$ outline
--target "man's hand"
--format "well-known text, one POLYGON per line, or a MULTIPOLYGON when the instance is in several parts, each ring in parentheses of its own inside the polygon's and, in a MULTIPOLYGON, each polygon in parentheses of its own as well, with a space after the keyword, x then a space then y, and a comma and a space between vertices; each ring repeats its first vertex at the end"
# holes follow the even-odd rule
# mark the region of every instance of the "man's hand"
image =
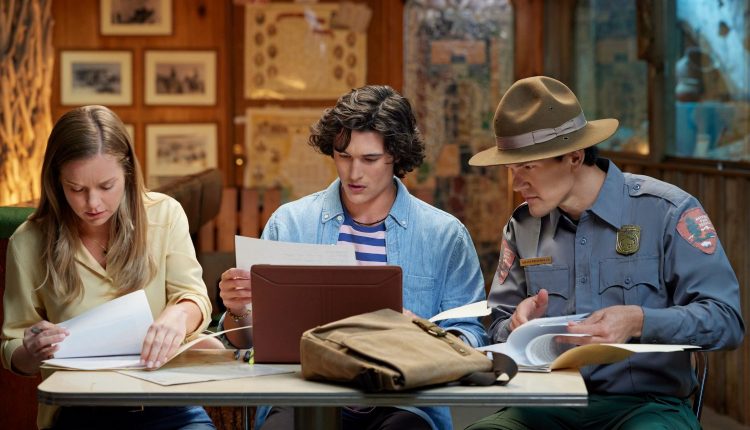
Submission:
POLYGON ((533 319, 540 317, 545 314, 548 303, 548 293, 545 289, 541 289, 536 295, 526 298, 517 306, 515 311, 511 317, 509 328, 511 332, 521 325, 533 319))
POLYGON ((252 301, 252 297, 250 275, 250 271, 236 268, 232 268, 222 273, 219 285, 220 292, 220 296, 223 302, 224 306, 236 315, 243 315, 246 313, 247 305, 251 305, 252 301))
POLYGON ((580 337, 568 337, 562 336, 556 337, 558 341, 577 344, 606 343, 625 343, 633 337, 640 337, 642 332, 644 315, 641 307, 632 305, 619 305, 609 307, 593 312, 589 317, 582 321, 568 323, 568 332, 578 334, 588 334, 592 336, 580 337))

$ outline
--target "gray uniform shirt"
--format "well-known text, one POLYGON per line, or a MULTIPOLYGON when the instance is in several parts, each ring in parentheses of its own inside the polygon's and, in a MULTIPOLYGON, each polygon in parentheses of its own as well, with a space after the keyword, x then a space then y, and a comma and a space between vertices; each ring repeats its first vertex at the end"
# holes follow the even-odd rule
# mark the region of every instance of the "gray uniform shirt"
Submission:
MULTIPOLYGON (((500 259, 489 296, 494 315, 489 335, 496 343, 507 340, 509 319, 519 302, 545 288, 549 293, 547 316, 590 312, 614 305, 636 305, 642 307, 644 314, 642 337, 630 341, 636 343, 661 343, 698 345, 706 349, 734 348, 743 340, 744 328, 740 310, 738 281, 712 226, 697 199, 677 187, 646 176, 623 174, 611 161, 600 159, 597 165, 608 174, 594 205, 582 213, 577 225, 557 209, 542 218, 532 218, 525 203, 517 208, 504 230, 500 259), (617 251, 618 231, 624 226, 637 226, 639 230, 637 252, 627 255, 617 251), (551 256, 551 263, 521 266, 520 259, 551 256)), ((602 366, 587 366, 581 370, 590 393, 632 394, 647 393, 685 397, 690 394, 695 384, 688 352, 674 353, 638 353, 621 362, 602 366)), ((627 235, 620 233, 620 240, 627 239, 627 235)))

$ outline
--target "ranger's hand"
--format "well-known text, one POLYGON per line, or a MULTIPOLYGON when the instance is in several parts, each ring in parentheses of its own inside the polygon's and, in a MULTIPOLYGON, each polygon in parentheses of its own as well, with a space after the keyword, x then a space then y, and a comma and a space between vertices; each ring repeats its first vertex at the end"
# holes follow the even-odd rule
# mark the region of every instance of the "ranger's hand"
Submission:
POLYGON ((511 321, 509 327, 510 331, 514 330, 524 323, 544 315, 547 309, 548 301, 548 293, 545 289, 541 289, 536 295, 526 298, 517 306, 515 311, 511 317, 511 321))
POLYGON ((579 344, 602 343, 625 343, 634 337, 641 337, 644 315, 641 307, 632 305, 619 305, 605 308, 594 312, 582 322, 568 322, 568 332, 578 334, 588 334, 592 336, 580 337, 570 337, 560 336, 556 338, 561 342, 579 344))

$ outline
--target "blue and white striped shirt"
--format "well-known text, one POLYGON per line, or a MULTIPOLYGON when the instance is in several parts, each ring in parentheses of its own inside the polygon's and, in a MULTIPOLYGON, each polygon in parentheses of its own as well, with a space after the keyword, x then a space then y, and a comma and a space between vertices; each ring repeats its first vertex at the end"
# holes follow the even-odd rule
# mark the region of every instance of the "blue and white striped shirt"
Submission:
POLYGON ((385 232, 385 221, 375 226, 363 226, 355 223, 348 213, 344 212, 344 221, 340 226, 337 244, 353 245, 355 249, 355 257, 359 265, 387 265, 387 260, 385 232))

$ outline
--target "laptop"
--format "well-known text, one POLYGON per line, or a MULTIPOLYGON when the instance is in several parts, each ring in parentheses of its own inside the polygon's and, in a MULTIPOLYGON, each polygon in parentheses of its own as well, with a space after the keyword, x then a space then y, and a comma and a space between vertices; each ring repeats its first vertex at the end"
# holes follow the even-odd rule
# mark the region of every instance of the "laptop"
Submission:
POLYGON ((402 312, 402 272, 400 266, 309 266, 257 265, 251 267, 251 276, 253 307, 252 317, 253 329, 254 361, 258 363, 300 363, 299 343, 302 333, 309 329, 351 316, 386 308, 402 312))

